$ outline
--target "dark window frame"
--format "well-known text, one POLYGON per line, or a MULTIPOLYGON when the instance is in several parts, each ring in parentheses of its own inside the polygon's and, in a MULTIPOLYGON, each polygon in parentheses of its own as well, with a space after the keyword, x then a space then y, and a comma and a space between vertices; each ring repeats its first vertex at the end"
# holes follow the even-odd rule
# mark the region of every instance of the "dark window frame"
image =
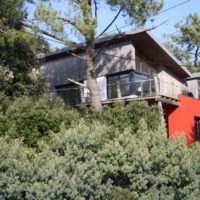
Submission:
POLYGON ((149 74, 143 73, 133 70, 129 71, 127 71, 119 73, 117 73, 107 76, 107 95, 108 99, 111 99, 124 97, 134 95, 138 95, 136 91, 136 87, 137 87, 135 82, 141 80, 146 80, 151 79, 151 76, 149 74), (128 89, 129 87, 129 93, 127 95, 123 95, 120 86, 120 76, 125 76, 123 75, 128 75, 129 77, 129 81, 127 83, 129 84, 128 89), (113 82, 112 81, 108 79, 114 79, 115 76, 116 78, 116 83, 112 83, 113 82), (116 91, 112 91, 112 84, 115 90, 116 91), (113 92, 115 92, 115 94, 114 96, 110 93, 113 92))

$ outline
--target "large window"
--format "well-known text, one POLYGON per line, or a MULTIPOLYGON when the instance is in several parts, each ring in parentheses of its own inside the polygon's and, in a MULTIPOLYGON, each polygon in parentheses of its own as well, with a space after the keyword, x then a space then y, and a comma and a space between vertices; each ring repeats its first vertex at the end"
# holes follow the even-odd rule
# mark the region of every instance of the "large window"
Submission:
POLYGON ((196 117, 194 118, 195 124, 195 138, 196 140, 200 140, 200 117, 196 117))
POLYGON ((56 87, 58 96, 59 96, 64 99, 65 104, 73 105, 80 104, 81 102, 81 92, 79 86, 74 84, 68 84, 66 85, 58 86, 56 87))
POLYGON ((108 77, 108 98, 110 99, 114 98, 118 98, 131 95, 132 93, 131 87, 131 83, 133 79, 133 72, 130 72, 130 73, 115 75, 108 77))
POLYGON ((111 99, 115 98, 119 98, 132 95, 140 95, 144 93, 148 93, 150 91, 149 86, 150 86, 150 82, 145 80, 150 80, 150 76, 132 71, 130 72, 129 72, 122 74, 113 75, 108 77, 108 98, 111 99))

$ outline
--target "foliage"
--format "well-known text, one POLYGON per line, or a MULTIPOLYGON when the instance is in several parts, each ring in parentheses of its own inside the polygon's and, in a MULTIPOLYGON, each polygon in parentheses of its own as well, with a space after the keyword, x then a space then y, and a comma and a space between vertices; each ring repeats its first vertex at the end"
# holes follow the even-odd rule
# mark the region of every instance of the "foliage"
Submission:
POLYGON ((37 5, 34 15, 35 20, 23 26, 28 27, 36 32, 53 38, 62 42, 69 47, 70 51, 71 50, 84 47, 85 52, 84 55, 76 55, 74 52, 70 54, 84 60, 86 68, 87 88, 90 92, 90 94, 92 105, 99 109, 103 108, 100 96, 100 91, 96 80, 95 63, 98 53, 95 49, 95 45, 97 40, 105 33, 114 22, 120 14, 127 19, 134 23, 138 25, 143 25, 150 16, 154 15, 162 8, 163 4, 163 0, 131 0, 127 1, 121 0, 107 0, 102 3, 110 6, 112 10, 118 11, 112 22, 108 24, 102 32, 97 36, 97 29, 99 21, 98 12, 101 6, 97 6, 103 1, 97 0, 84 0, 78 1, 74 0, 70 0, 63 2, 59 0, 55 1, 41 0, 37 5), (63 3, 59 5, 55 3, 63 3), (42 26, 39 25, 42 23, 42 26))
POLYGON ((102 124, 110 127, 114 129, 118 129, 120 131, 124 131, 127 127, 131 128, 134 133, 136 133, 139 127, 139 122, 141 118, 144 118, 147 122, 149 130, 154 130, 159 126, 160 122, 160 118, 159 111, 157 106, 148 106, 148 104, 144 102, 132 102, 125 106, 121 103, 116 103, 113 107, 105 106, 101 112, 93 108, 88 108, 83 106, 76 108, 69 107, 65 107, 61 99, 49 97, 32 98, 30 97, 22 97, 18 98, 13 101, 8 100, 6 96, 2 94, 0 97, 1 103, 0 102, 2 112, 0 114, 0 122, 1 120, 0 133, 2 135, 7 135, 13 138, 23 138, 25 144, 33 147, 37 146, 37 141, 41 139, 48 138, 48 135, 52 132, 56 133, 60 131, 60 126, 63 124, 66 128, 70 128, 72 124, 77 124, 78 120, 84 119, 86 123, 90 124, 94 122, 98 122, 102 124))
MULTIPOLYGON (((78 38, 82 38, 86 42, 94 40, 96 36, 96 30, 99 21, 97 13, 101 7, 96 7, 96 11, 94 7, 102 2, 98 0, 94 1, 85 0, 79 1, 72 0, 64 2, 56 1, 66 6, 69 10, 63 9, 56 9, 56 6, 50 1, 44 0, 37 4, 37 8, 35 12, 35 18, 39 21, 41 21, 45 23, 52 35, 53 38, 53 35, 60 37, 60 39, 68 45, 73 45, 73 41, 70 42, 70 36, 71 38, 70 30, 74 31, 71 33, 75 33, 75 36, 79 35, 78 38)), ((139 25, 143 25, 149 17, 155 15, 163 6, 163 0, 143 0, 139 1, 135 0, 106 0, 105 3, 110 6, 111 10, 114 11, 121 9, 123 13, 122 15, 125 19, 129 19, 133 23, 139 25)), ((36 31, 42 32, 40 28, 36 31)))
POLYGON ((0 47, 1 51, 0 58, 0 91, 3 91, 6 95, 11 97, 15 96, 28 95, 38 95, 44 92, 46 88, 46 79, 42 73, 38 74, 37 79, 32 80, 31 73, 34 68, 38 68, 42 63, 36 58, 36 54, 42 52, 47 46, 46 42, 45 42, 39 37, 32 35, 24 30, 21 24, 25 18, 27 14, 24 5, 25 0, 16 1, 14 0, 1 0, 0 15, 1 16, 0 21, 0 47))
POLYGON ((131 128, 135 133, 138 130, 139 126, 139 122, 142 117, 147 123, 149 129, 152 130, 156 129, 160 124, 160 118, 159 109, 157 105, 148 106, 147 102, 142 102, 132 101, 134 102, 130 102, 126 105, 125 105, 121 102, 114 103, 112 106, 104 106, 102 111, 99 111, 94 108, 90 108, 82 106, 78 108, 80 113, 84 119, 88 121, 88 125, 94 121, 98 121, 103 124, 110 126, 114 128, 118 128, 119 130, 123 130, 127 127, 131 128))
POLYGON ((165 3, 161 0, 162 1, 143 0, 138 1, 136 0, 108 0, 106 1, 110 6, 114 6, 118 7, 119 6, 124 7, 123 16, 126 17, 130 17, 131 22, 137 24, 137 25, 141 25, 145 24, 145 23, 149 17, 154 15, 163 7, 163 3, 165 3))
POLYGON ((6 199, 71 199, 75 200, 84 199, 114 199, 116 200, 123 199, 123 195, 129 199, 195 199, 199 199, 199 160, 198 155, 200 150, 198 145, 194 145, 189 148, 182 139, 175 139, 169 140, 164 136, 167 134, 160 129, 153 131, 148 130, 145 122, 142 118, 137 134, 132 134, 131 130, 127 129, 122 132, 116 130, 95 122, 89 125, 83 121, 77 125, 68 129, 62 128, 58 134, 53 134, 47 143, 41 141, 38 150, 36 151, 24 147, 20 141, 16 140, 9 141, 6 137, 0 137, 0 199, 6 199))
POLYGON ((13 138, 24 138, 24 143, 30 146, 36 146, 38 140, 47 136, 53 131, 55 133, 59 131, 60 125, 63 123, 66 127, 68 127, 79 118, 77 113, 71 108, 65 108, 65 107, 62 101, 56 98, 50 98, 44 97, 34 99, 26 97, 21 97, 12 102, 7 109, 6 112, 2 113, 1 118, 2 123, 0 127, 0 135, 7 135, 13 138))
POLYGON ((179 23, 178 22, 175 26, 177 30, 178 34, 171 34, 170 36, 171 40, 166 43, 167 48, 173 52, 175 56, 185 64, 188 68, 190 70, 194 72, 196 71, 200 71, 200 64, 199 60, 200 54, 199 47, 200 49, 200 17, 198 14, 194 13, 187 16, 184 20, 179 23))

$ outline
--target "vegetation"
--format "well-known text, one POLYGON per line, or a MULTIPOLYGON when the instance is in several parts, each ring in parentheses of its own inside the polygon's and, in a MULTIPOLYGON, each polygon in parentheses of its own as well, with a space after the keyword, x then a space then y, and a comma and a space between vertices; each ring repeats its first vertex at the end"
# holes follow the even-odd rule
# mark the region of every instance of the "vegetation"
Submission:
MULTIPOLYGON (((199 169, 200 160, 198 156, 200 151, 200 146, 195 144, 188 147, 185 143, 184 138, 168 139, 165 131, 161 126, 158 106, 150 106, 143 102, 133 102, 126 105, 120 103, 110 106, 106 106, 101 110, 82 106, 74 108, 65 106, 60 99, 40 94, 44 92, 44 77, 39 75, 37 70, 38 62, 34 55, 44 45, 42 40, 23 32, 21 25, 26 16, 23 5, 25 1, 1 0, 0 15, 0 44, 2 52, 0 56, 0 177, 0 200, 56 200, 101 200, 158 199, 199 199, 200 174, 199 169)), ((127 1, 107 1, 112 6, 119 4, 125 6, 127 1)), ((75 1, 82 5, 84 12, 88 6, 87 1, 75 1)), ((139 21, 144 18, 133 17, 139 21)), ((157 11, 157 3, 153 4, 157 11)), ((139 1, 128 1, 134 3, 139 1)))
POLYGON ((199 163, 198 154, 200 150, 198 145, 188 147, 182 139, 167 139, 165 131, 160 127, 153 130, 149 129, 144 119, 140 118, 137 131, 133 131, 131 127, 124 127, 121 129, 111 127, 95 120, 91 123, 82 118, 75 123, 68 127, 62 124, 59 130, 55 134, 52 130, 47 140, 40 139, 36 149, 25 147, 23 143, 20 139, 10 140, 8 136, 0 136, 0 199, 71 199, 75 200, 84 199, 107 199, 111 200, 128 199, 199 199, 199 163))
POLYGON ((6 96, 1 95, 2 103, 2 111, 0 114, 0 120, 1 124, 0 129, 0 135, 6 135, 12 138, 23 139, 23 143, 31 147, 37 147, 37 142, 41 139, 48 139, 48 137, 52 132, 55 133, 59 132, 61 125, 68 129, 71 125, 76 124, 82 119, 89 125, 94 122, 103 124, 108 126, 114 129, 116 128, 120 131, 124 131, 128 127, 134 132, 136 133, 139 127, 138 123, 142 116, 147 122, 149 130, 154 130, 160 123, 160 119, 158 109, 156 106, 149 107, 145 102, 141 103, 136 103, 138 102, 131 103, 125 107, 123 104, 117 104, 113 107, 105 107, 102 112, 96 110, 91 108, 83 107, 79 108, 65 107, 63 103, 60 99, 54 98, 42 97, 35 99, 33 98, 23 97, 15 99, 15 101, 10 101, 8 106, 6 96))
POLYGON ((184 63, 190 71, 195 72, 199 72, 200 70, 200 60, 199 62, 200 54, 200 17, 198 14, 194 13, 189 15, 181 22, 176 24, 175 26, 177 31, 176 34, 172 34, 168 36, 170 36, 171 40, 166 43, 167 48, 173 52, 176 57, 184 63))
POLYGON ((84 62, 86 66, 87 84, 87 88, 89 89, 92 103, 96 108, 101 108, 101 104, 100 93, 99 88, 96 81, 95 61, 99 53, 95 51, 95 43, 106 31, 114 22, 121 13, 126 19, 128 18, 131 23, 135 23, 137 25, 143 25, 150 16, 154 15, 162 8, 163 4, 163 0, 117 0, 109 0, 103 1, 113 10, 118 11, 112 22, 108 24, 102 32, 98 36, 96 31, 98 24, 100 18, 98 18, 99 5, 103 2, 99 0, 82 0, 78 1, 76 0, 60 1, 58 0, 54 2, 63 4, 55 6, 51 1, 43 0, 38 3, 37 8, 35 12, 34 21, 23 22, 23 26, 33 29, 37 32, 51 37, 64 43, 72 50, 80 47, 80 43, 77 42, 77 40, 73 40, 70 38, 75 38, 77 35, 77 39, 85 44, 84 46, 85 52, 84 56, 78 56, 72 53, 73 56, 76 56, 84 62), (42 22, 43 26, 37 26, 42 22), (63 9, 55 9, 59 7, 63 9), (73 35, 69 33, 73 33, 73 35))
POLYGON ((36 58, 36 54, 43 52, 46 49, 47 45, 40 37, 37 37, 26 32, 23 28, 21 22, 25 19, 27 14, 24 7, 25 0, 13 1, 15 0, 1 0, 0 13, 0 47, 1 51, 0 58, 0 91, 2 91, 8 96, 12 97, 24 95, 40 95, 45 91, 46 87, 45 82, 46 80, 41 71, 38 69, 41 63, 36 58))

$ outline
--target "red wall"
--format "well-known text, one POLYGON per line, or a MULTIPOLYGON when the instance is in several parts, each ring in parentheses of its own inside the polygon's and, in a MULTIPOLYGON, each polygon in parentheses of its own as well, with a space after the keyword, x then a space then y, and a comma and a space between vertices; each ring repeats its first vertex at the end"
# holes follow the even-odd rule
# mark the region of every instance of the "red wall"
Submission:
POLYGON ((200 117, 200 100, 192 98, 187 96, 179 95, 180 106, 172 108, 168 107, 164 108, 164 112, 168 115, 168 121, 169 133, 169 137, 175 136, 175 135, 184 133, 186 134, 187 142, 190 143, 194 142, 195 140, 195 126, 194 117, 200 117))

